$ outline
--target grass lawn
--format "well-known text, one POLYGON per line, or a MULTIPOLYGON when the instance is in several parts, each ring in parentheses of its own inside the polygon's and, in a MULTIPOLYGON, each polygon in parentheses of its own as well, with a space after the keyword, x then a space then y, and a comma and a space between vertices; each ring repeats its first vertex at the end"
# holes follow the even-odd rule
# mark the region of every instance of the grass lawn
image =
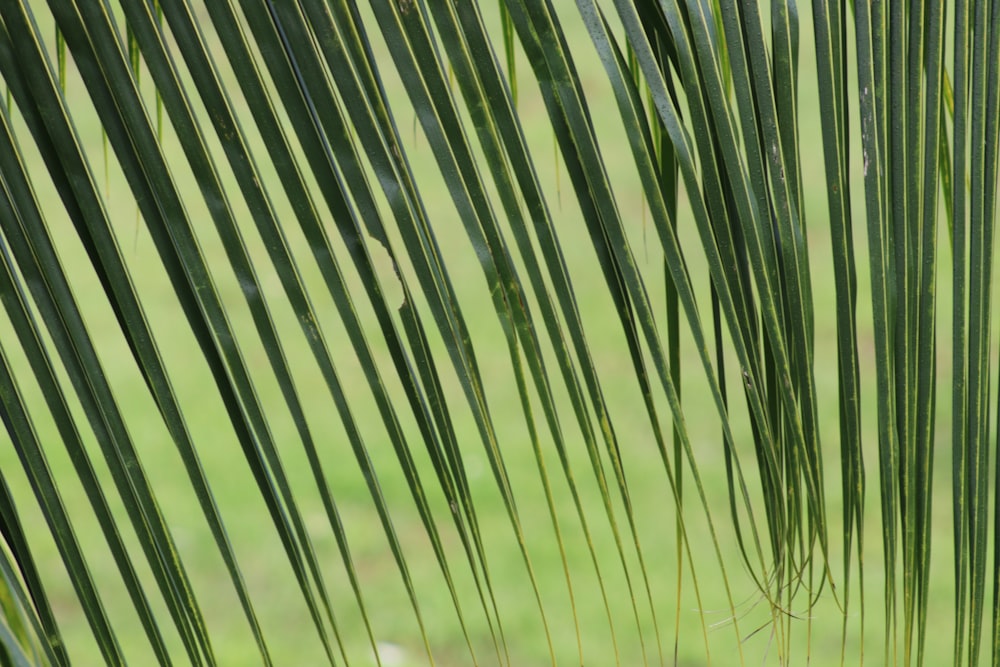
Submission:
MULTIPOLYGON (((581 647, 588 665, 672 664, 676 645, 679 665, 704 665, 707 644, 714 665, 771 664, 780 659, 769 610, 741 561, 729 515, 720 422, 686 325, 682 323, 682 393, 686 420, 727 575, 722 577, 708 524, 686 468, 684 513, 691 552, 678 549, 675 505, 620 328, 527 61, 518 61, 518 107, 581 306, 584 327, 618 436, 635 522, 634 539, 616 488, 610 489, 612 524, 564 387, 554 380, 569 465, 586 521, 589 544, 534 390, 531 407, 553 499, 551 516, 503 335, 475 255, 383 46, 384 79, 431 222, 467 321, 487 388, 487 400, 514 491, 538 599, 446 349, 429 316, 426 321, 473 491, 510 664, 521 666, 550 664, 552 654, 560 665, 578 664, 581 647)), ((65 93, 83 143, 93 162, 121 248, 162 351, 277 665, 310 665, 322 662, 322 647, 211 378, 113 156, 104 165, 101 129, 71 61, 65 93)), ((483 666, 498 662, 491 633, 450 514, 359 279, 339 238, 332 241, 429 496, 465 623, 464 630, 348 336, 270 165, 260 166, 303 276, 378 477, 408 567, 425 634, 437 665, 470 665, 469 646, 483 666)), ((16 127, 53 235, 141 458, 196 591, 221 665, 257 665, 260 657, 183 467, 83 251, 20 121, 16 127)), ((328 392, 220 151, 218 163, 282 340, 348 539, 369 620, 386 667, 428 664, 421 631, 372 501, 328 392)), ((325 578, 341 638, 353 664, 375 664, 363 621, 307 459, 228 261, 169 122, 164 121, 163 147, 247 360, 325 578)), ((834 292, 809 14, 802 7, 799 128, 816 321, 816 367, 831 530, 831 567, 843 600, 834 292)), ((610 89, 573 2, 558 1, 620 207, 653 304, 664 302, 662 259, 610 89)), ((152 663, 152 655, 64 449, 5 316, 0 318, 0 337, 33 406, 35 422, 125 653, 137 665, 152 663)), ((864 654, 873 665, 882 662, 883 595, 873 373, 862 376, 869 482, 863 592, 852 569, 845 664, 855 664, 861 648, 860 593, 864 593, 864 654)), ((6 433, 0 435, 0 467, 16 498, 71 654, 84 666, 100 660, 95 643, 6 433)), ((950 454, 942 443, 937 452, 934 565, 929 620, 928 665, 949 662, 951 618, 950 454)), ((802 593, 793 602, 795 640, 791 664, 841 665, 843 615, 828 586, 811 612, 802 593)), ((855 148, 854 208, 859 280, 859 336, 865 371, 873 367, 860 160, 855 148)), ((691 215, 682 200, 679 227, 706 327, 711 325, 707 275, 691 215)), ((732 392, 733 422, 748 485, 757 488, 752 442, 743 399, 732 392)), ((949 431, 948 321, 942 321, 937 430, 944 444, 949 431)), ((402 297, 386 250, 368 239, 394 306, 402 297)), ((91 431, 83 431, 102 479, 111 480, 91 431)), ((263 150, 239 95, 233 100, 256 149, 263 150)), ((670 411, 661 390, 655 395, 661 423, 668 428, 670 411)), ((543 333, 549 375, 559 378, 554 354, 543 333)), ((738 366, 732 356, 726 361, 730 387, 738 387, 738 366)), ((940 313, 949 314, 950 286, 939 289, 940 313)), ((123 535, 140 562, 138 543, 129 528, 123 535)), ((413 267, 404 261, 401 272, 416 290, 413 267)), ((403 246, 383 205, 397 253, 403 246)), ((126 521, 120 502, 109 492, 116 514, 126 521)), ((153 101, 151 78, 143 75, 143 89, 153 101)), ((166 633, 172 648, 181 649, 174 630, 166 633)), ((482 9, 496 25, 494 2, 482 9)), ((153 601, 168 626, 166 610, 154 594, 153 601)), ((81 425, 86 420, 75 398, 72 405, 81 425)), ((151 574, 140 564, 140 575, 153 587, 151 574)))

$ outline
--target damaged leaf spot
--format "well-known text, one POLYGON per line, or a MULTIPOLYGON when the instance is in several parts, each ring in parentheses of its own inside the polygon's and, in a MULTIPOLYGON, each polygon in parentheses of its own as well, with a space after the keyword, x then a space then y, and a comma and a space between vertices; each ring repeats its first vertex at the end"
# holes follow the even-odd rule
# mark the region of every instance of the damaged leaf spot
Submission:
POLYGON ((367 235, 366 239, 374 270, 379 282, 386 305, 397 310, 405 303, 405 297, 397 267, 386 247, 379 240, 367 235))

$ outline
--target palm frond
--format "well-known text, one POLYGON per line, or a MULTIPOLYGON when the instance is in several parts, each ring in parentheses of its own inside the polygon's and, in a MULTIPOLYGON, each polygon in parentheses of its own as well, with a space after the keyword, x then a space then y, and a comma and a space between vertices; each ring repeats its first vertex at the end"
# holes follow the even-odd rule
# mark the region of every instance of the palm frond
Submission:
POLYGON ((0 442, 0 663, 388 664, 679 664, 698 655, 721 664, 980 663, 992 605, 991 661, 1000 662, 997 526, 991 393, 994 228, 1000 128, 1000 9, 995 2, 891 3, 576 0, 386 1, 0 0, 0 72, 8 97, 0 116, 0 411, 6 434, 0 442), (952 459, 950 522, 933 471, 952 459), (879 500, 865 495, 875 473, 879 500))

